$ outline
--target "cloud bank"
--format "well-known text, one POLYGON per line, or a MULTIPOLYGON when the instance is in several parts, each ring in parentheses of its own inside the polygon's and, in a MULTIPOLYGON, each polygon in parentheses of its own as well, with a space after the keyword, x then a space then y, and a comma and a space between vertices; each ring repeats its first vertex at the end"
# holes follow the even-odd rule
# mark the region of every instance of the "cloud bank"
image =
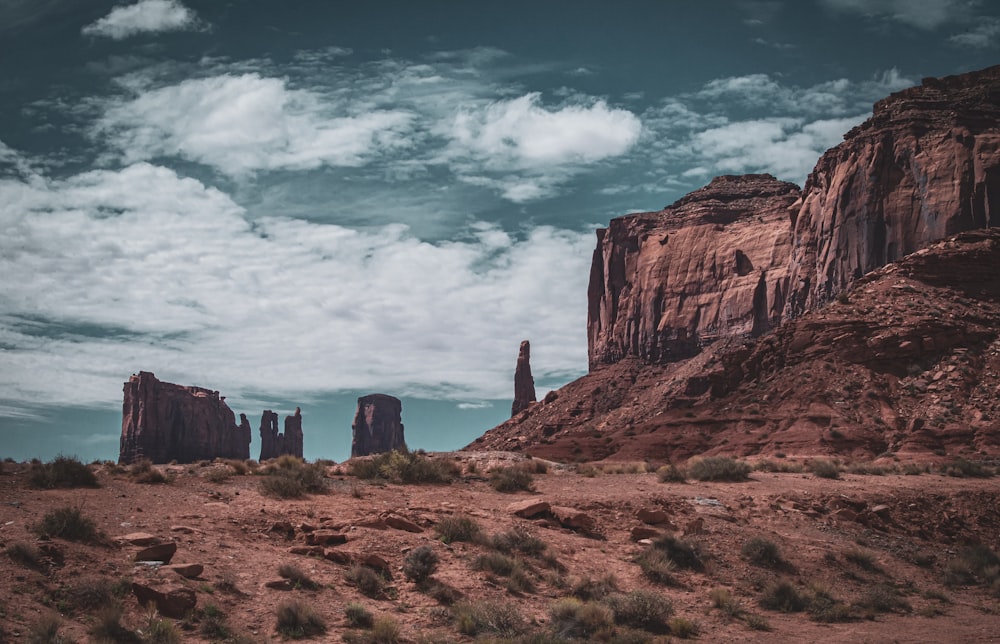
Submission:
POLYGON ((172 31, 193 30, 203 28, 195 13, 176 0, 141 0, 135 4, 115 7, 109 14, 82 28, 82 34, 93 37, 104 37, 116 40, 121 40, 144 33, 155 33, 172 31))

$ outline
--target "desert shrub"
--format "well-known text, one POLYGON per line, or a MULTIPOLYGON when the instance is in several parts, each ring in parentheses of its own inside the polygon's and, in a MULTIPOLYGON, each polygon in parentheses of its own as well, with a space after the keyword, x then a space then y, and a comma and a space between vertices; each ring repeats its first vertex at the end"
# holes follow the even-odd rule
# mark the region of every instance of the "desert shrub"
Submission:
POLYGON ((403 568, 403 572, 407 579, 419 584, 427 579, 436 572, 439 562, 439 558, 436 552, 429 545, 422 545, 410 551, 404 559, 403 568))
POLYGON ((881 613, 894 612, 911 612, 912 608, 907 600, 901 596, 897 589, 889 584, 883 583, 870 586, 866 589, 855 603, 857 607, 867 612, 881 613))
POLYGON ((509 591, 516 593, 533 592, 534 586, 522 561, 498 552, 491 552, 478 556, 473 562, 473 568, 502 577, 508 577, 507 587, 509 591))
POLYGON ((672 603, 666 598, 658 593, 652 591, 639 589, 624 593, 613 593, 604 598, 603 602, 613 611, 615 623, 633 626, 654 633, 666 633, 669 629, 668 621, 673 613, 672 603))
POLYGON ((293 564, 283 564, 279 566, 278 572, 279 576, 290 581, 298 588, 309 590, 316 590, 321 586, 316 582, 303 571, 293 564))
POLYGON ((534 482, 532 473, 523 467, 518 467, 506 467, 496 468, 490 471, 489 476, 489 484, 497 491, 507 493, 517 492, 522 490, 527 491, 532 491, 534 482))
POLYGON ((873 554, 859 548, 852 547, 843 553, 845 560, 865 570, 872 572, 880 572, 881 570, 877 563, 873 554))
POLYGON ((121 624, 121 618, 123 614, 123 609, 119 604, 106 606, 96 611, 94 621, 88 631, 95 641, 121 643, 140 643, 143 639, 137 633, 127 628, 121 624))
POLYGON ((768 632, 772 630, 772 628, 768 620, 763 616, 749 612, 745 617, 745 622, 750 629, 763 632, 768 632))
POLYGON ((145 484, 164 484, 169 483, 169 480, 164 474, 154 467, 152 462, 148 459, 143 459, 132 464, 129 468, 129 475, 135 482, 145 484))
POLYGON ((758 461, 753 468, 758 471, 777 473, 799 473, 803 471, 803 466, 799 463, 787 461, 776 461, 768 459, 758 461))
POLYGON ((111 581, 103 577, 85 577, 55 591, 55 596, 58 600, 61 607, 68 612, 82 611, 90 613, 100 608, 112 605, 116 597, 124 595, 111 581))
POLYGON ((762 537, 753 537, 743 544, 741 550, 741 554, 749 560, 753 564, 765 567, 774 568, 780 567, 785 563, 777 546, 774 542, 762 537))
POLYGON ((995 552, 985 545, 974 545, 963 549, 952 559, 947 564, 945 568, 945 583, 949 585, 970 585, 980 583, 990 586, 995 590, 1000 590, 1000 558, 995 552))
POLYGON ((635 558, 635 562, 639 565, 645 577, 654 583, 666 585, 672 585, 676 583, 673 573, 676 569, 676 565, 663 551, 653 548, 649 548, 644 550, 635 558))
POLYGON ((781 580, 773 581, 766 585, 759 600, 760 605, 769 609, 787 613, 803 611, 807 604, 806 599, 789 580, 781 580))
POLYGON ((221 571, 217 580, 213 583, 213 587, 217 590, 224 592, 235 594, 241 594, 237 587, 237 575, 231 570, 224 570, 221 571))
POLYGON ((618 590, 617 580, 614 575, 610 573, 596 580, 588 576, 582 578, 573 585, 571 591, 572 596, 584 601, 599 600, 618 590))
POLYGON ((23 542, 15 542, 5 548, 5 552, 12 561, 26 567, 38 570, 43 570, 44 564, 40 551, 33 545, 23 542))
POLYGON ((921 465, 914 463, 907 463, 902 466, 901 473, 905 475, 920 475, 928 472, 928 469, 926 465, 921 465))
POLYGON ((149 644, 180 644, 181 640, 180 634, 172 621, 168 619, 161 618, 155 610, 151 610, 147 615, 146 627, 143 629, 144 641, 149 644))
POLYGON ((433 579, 429 579, 421 585, 421 590, 442 605, 450 606, 462 599, 464 595, 461 591, 445 583, 433 579))
POLYGON ((863 463, 855 462, 849 464, 847 468, 848 473, 858 475, 882 476, 890 472, 892 468, 876 465, 873 463, 863 463))
POLYGON ((698 481, 743 481, 747 479, 751 470, 751 465, 728 457, 706 457, 693 459, 688 463, 687 470, 688 475, 698 481))
POLYGON ((722 588, 715 588, 710 593, 710 598, 714 607, 718 609, 726 616, 732 618, 738 618, 743 614, 743 610, 739 602, 731 593, 728 589, 722 588))
POLYGON ((358 603, 349 603, 345 608, 345 614, 349 624, 354 627, 365 628, 371 627, 374 622, 374 616, 366 607, 358 603))
POLYGON ((529 556, 538 556, 545 552, 547 547, 544 541, 532 535, 524 528, 517 526, 507 531, 494 534, 491 538, 490 542, 493 548, 504 553, 519 552, 529 556))
POLYGON ((835 463, 831 461, 822 459, 815 459, 809 462, 809 470, 814 476, 827 479, 839 479, 840 475, 840 467, 835 463))
POLYGON ((806 609, 813 621, 825 623, 837 623, 853 621, 857 619, 856 613, 851 607, 837 599, 827 589, 814 586, 808 599, 806 609))
POLYGON ((226 617, 223 611, 217 606, 213 604, 206 604, 205 606, 197 610, 195 618, 198 624, 198 630, 201 635, 207 639, 212 640, 225 640, 233 636, 233 634, 226 617))
POLYGON ((82 542, 95 541, 99 536, 95 522, 83 515, 80 509, 67 506, 47 512, 40 522, 33 527, 36 534, 82 542))
POLYGON ((700 571, 704 570, 703 554, 696 544, 669 534, 658 538, 653 543, 653 548, 662 552, 679 568, 700 571))
POLYGON ((567 597, 554 601, 550 608, 551 627, 558 637, 567 638, 583 638, 588 639, 600 632, 609 632, 614 626, 614 615, 611 609, 605 605, 593 602, 584 603, 574 597, 567 597))
POLYGON ((395 644, 400 641, 401 629, 395 619, 388 615, 383 615, 376 618, 373 623, 369 641, 373 644, 395 644))
POLYGON ((326 632, 326 624, 324 619, 309 605, 297 600, 289 600, 281 603, 277 609, 277 629, 283 636, 296 639, 322 634, 326 632))
POLYGON ((59 631, 62 626, 62 620, 56 613, 45 613, 29 627, 27 635, 27 642, 30 644, 70 644, 71 640, 65 638, 59 635, 59 631))
POLYGON ((687 476, 684 471, 673 464, 669 464, 656 469, 656 475, 660 483, 675 482, 682 483, 687 480, 687 476))
POLYGON ((357 478, 368 479, 385 479, 398 484, 449 484, 460 475, 460 467, 451 460, 431 458, 421 453, 395 450, 391 452, 376 455, 369 458, 352 460, 349 465, 349 473, 357 478))
POLYGON ((385 577, 377 571, 369 567, 361 565, 353 565, 346 571, 345 576, 346 580, 357 588, 364 595, 374 599, 380 599, 386 596, 387 584, 385 577))
POLYGON ((250 473, 251 467, 251 463, 256 464, 254 461, 245 461, 234 459, 228 459, 223 462, 232 470, 233 474, 242 476, 250 473))
POLYGON ((297 498, 309 493, 322 493, 326 488, 324 479, 325 469, 315 464, 308 464, 298 458, 288 455, 283 455, 277 459, 272 460, 264 470, 265 475, 259 483, 259 488, 262 494, 282 498, 297 498))
POLYGON ((435 530, 442 542, 447 543, 458 542, 462 541, 469 542, 476 540, 481 533, 481 529, 478 523, 473 519, 466 515, 452 515, 441 519, 435 526, 435 530))
POLYGON ((59 455, 51 462, 45 464, 32 462, 29 472, 29 482, 33 487, 45 489, 89 487, 95 488, 99 486, 98 479, 91 469, 74 457, 67 457, 59 455))
POLYGON ((210 482, 218 484, 228 481, 232 475, 232 471, 227 468, 212 468, 205 473, 204 478, 210 482))
POLYGON ((516 605, 511 602, 485 601, 477 602, 463 602, 455 605, 452 609, 453 618, 460 633, 473 637, 482 634, 494 634, 506 637, 516 636, 524 627, 524 619, 516 605))
POLYGON ((669 633, 681 639, 688 639, 696 637, 700 631, 698 623, 690 619, 682 617, 673 617, 668 620, 669 633))
POLYGON ((976 463, 959 457, 948 463, 942 465, 940 469, 942 474, 953 477, 960 477, 983 478, 991 477, 993 473, 989 468, 980 463, 976 463))

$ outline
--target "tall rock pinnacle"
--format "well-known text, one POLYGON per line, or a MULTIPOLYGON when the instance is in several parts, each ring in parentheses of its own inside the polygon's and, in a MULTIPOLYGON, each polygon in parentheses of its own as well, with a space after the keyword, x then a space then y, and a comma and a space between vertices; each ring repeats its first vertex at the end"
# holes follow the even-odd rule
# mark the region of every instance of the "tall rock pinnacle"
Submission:
POLYGON ((521 411, 537 400, 530 365, 530 342, 526 340, 521 342, 518 355, 514 379, 514 398, 512 406, 512 417, 516 415, 521 411))
POLYGON ((401 416, 401 401, 395 397, 383 394, 371 394, 359 398, 357 410, 352 427, 353 434, 351 455, 354 457, 406 449, 401 416))
POLYGON ((303 454, 303 441, 301 409, 297 407, 294 415, 286 416, 284 425, 285 433, 278 433, 278 414, 269 410, 263 412, 260 427, 261 443, 260 462, 286 454, 301 458, 303 454))

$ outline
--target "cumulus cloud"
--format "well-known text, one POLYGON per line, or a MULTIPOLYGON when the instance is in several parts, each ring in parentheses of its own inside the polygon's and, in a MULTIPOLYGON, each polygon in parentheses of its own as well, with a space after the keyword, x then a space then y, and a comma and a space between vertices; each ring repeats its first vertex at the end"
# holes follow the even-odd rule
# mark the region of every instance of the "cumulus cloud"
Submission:
POLYGON ((358 166, 377 154, 409 144, 405 136, 414 115, 400 110, 376 110, 350 114, 348 106, 327 102, 314 92, 290 88, 284 79, 263 77, 255 72, 237 75, 229 74, 189 80, 156 89, 138 88, 134 98, 109 106, 94 132, 110 141, 127 163, 164 156, 177 156, 209 165, 229 175, 239 176, 259 170, 316 168, 322 165, 339 166, 358 166))
POLYGON ((389 225, 362 230, 277 217, 248 221, 242 208, 226 194, 165 168, 140 162, 119 170, 92 171, 56 181, 42 176, 0 180, 0 273, 0 345, 5 347, 0 375, 0 400, 83 405, 107 404, 120 398, 120 382, 140 367, 177 382, 204 383, 227 392, 234 402, 254 391, 300 396, 330 391, 379 388, 405 395, 432 395, 461 402, 507 397, 513 348, 526 336, 537 346, 536 377, 581 373, 586 364, 584 330, 586 278, 593 233, 542 227, 510 232, 484 222, 473 223, 458 240, 429 243, 411 234, 405 225, 389 225))
POLYGON ((83 35, 95 37, 104 37, 120 40, 144 33, 190 30, 204 28, 195 13, 176 0, 141 0, 134 4, 115 7, 109 14, 82 28, 83 35))

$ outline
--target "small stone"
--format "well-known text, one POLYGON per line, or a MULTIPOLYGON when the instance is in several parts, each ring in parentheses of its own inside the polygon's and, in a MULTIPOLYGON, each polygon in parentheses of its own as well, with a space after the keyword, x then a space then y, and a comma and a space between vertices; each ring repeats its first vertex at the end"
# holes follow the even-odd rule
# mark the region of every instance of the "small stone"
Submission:
POLYGON ((306 543, 313 546, 336 545, 347 543, 347 536, 341 533, 327 530, 317 530, 306 535, 306 543))
POLYGON ((353 563, 354 557, 351 553, 338 550, 330 549, 323 552, 323 557, 328 560, 341 565, 348 565, 353 563))
POLYGON ((524 518, 532 518, 541 515, 547 514, 551 510, 551 505, 540 498, 532 498, 512 503, 507 507, 507 511, 517 516, 524 518))
POLYGON ((174 572, 179 575, 186 578, 196 578, 200 576, 204 570, 204 566, 200 564, 173 564, 161 567, 161 570, 165 570, 174 572))
POLYGON ((421 533, 425 530, 418 525, 404 518, 392 515, 389 515, 384 518, 386 524, 391 528, 392 528, 413 533, 421 533))
POLYGON ((647 524, 655 525, 666 524, 670 523, 669 515, 665 511, 657 509, 648 509, 644 508, 637 511, 636 516, 639 520, 647 524))
POLYGON ((150 546, 158 543, 162 540, 154 535, 142 532, 135 532, 119 537, 117 541, 136 546, 150 546))
POLYGON ((293 582, 287 579, 281 579, 269 580, 263 585, 267 588, 276 590, 287 591, 292 590, 294 586, 293 582))

